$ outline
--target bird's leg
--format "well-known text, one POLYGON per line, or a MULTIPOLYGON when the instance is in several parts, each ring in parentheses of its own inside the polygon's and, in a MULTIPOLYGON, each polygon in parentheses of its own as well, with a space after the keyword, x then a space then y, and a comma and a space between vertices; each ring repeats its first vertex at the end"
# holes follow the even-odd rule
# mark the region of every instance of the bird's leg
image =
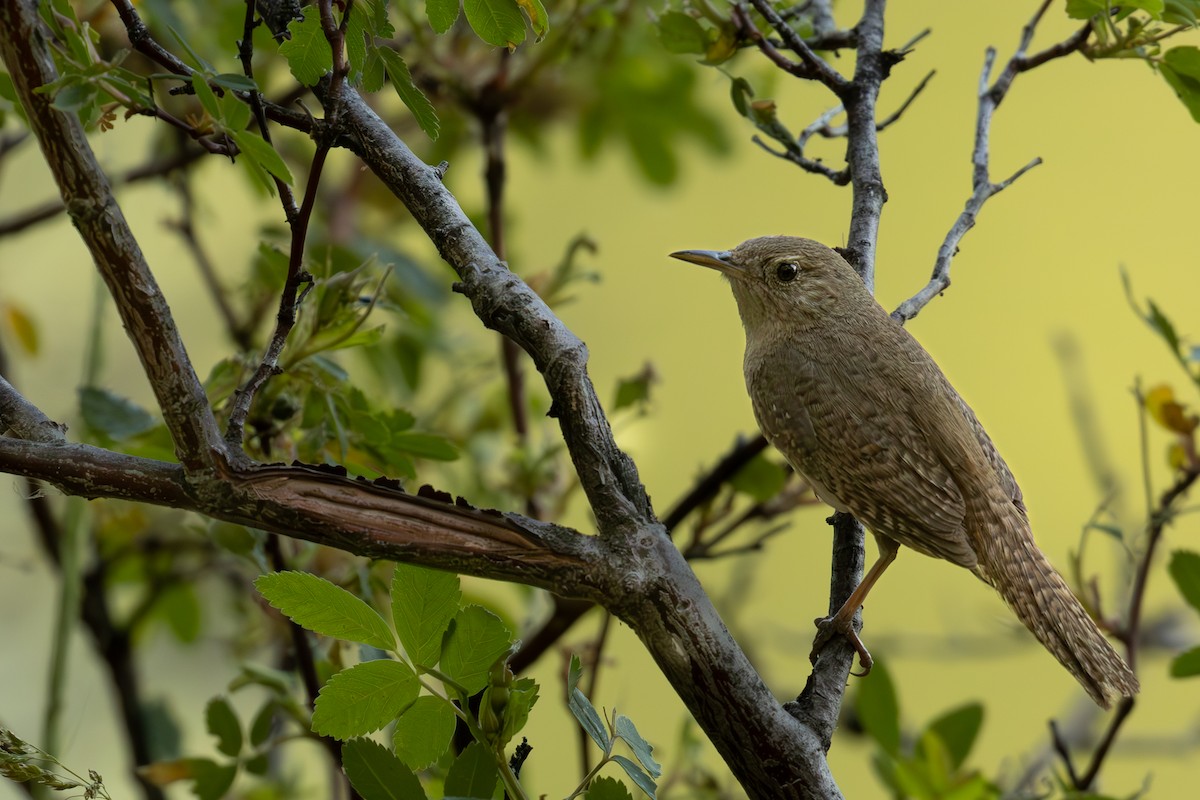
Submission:
POLYGON ((874 585, 896 557, 899 547, 898 543, 886 537, 876 536, 879 556, 862 580, 838 611, 831 616, 815 620, 818 630, 809 659, 815 663, 820 652, 835 634, 842 634, 848 639, 859 656, 862 672, 852 674, 858 677, 865 677, 871 671, 873 659, 853 627, 853 617, 874 585))

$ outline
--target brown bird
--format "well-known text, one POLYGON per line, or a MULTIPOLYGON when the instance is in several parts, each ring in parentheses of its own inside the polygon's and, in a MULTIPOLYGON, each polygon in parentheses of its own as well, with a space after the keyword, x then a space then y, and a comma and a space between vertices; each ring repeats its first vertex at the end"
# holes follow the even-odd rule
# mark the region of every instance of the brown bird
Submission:
POLYGON ((824 502, 861 520, 874 533, 880 557, 836 615, 818 622, 825 635, 834 630, 851 638, 867 671, 872 659, 851 626, 853 615, 902 545, 967 568, 998 592, 1023 623, 1102 707, 1139 691, 1138 681, 1034 542, 1019 487, 978 420, 922 346, 878 304, 850 265, 834 250, 811 240, 779 236, 752 239, 727 252, 691 250, 672 253, 672 257, 718 270, 729 279, 747 336, 743 371, 757 420, 764 434, 824 502))

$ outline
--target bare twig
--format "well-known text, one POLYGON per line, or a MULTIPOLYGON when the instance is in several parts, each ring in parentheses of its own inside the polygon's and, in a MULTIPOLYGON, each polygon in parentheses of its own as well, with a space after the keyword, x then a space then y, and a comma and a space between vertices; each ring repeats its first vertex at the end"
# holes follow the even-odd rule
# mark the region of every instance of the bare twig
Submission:
POLYGON ((778 66, 794 76, 819 81, 841 98, 851 89, 851 83, 816 54, 805 40, 784 20, 767 0, 751 0, 752 4, 781 38, 783 43, 801 60, 794 62, 782 55, 751 23, 740 3, 735 5, 743 24, 742 29, 768 58, 778 66))
MULTIPOLYGON (((296 321, 299 306, 307 292, 312 283, 312 275, 302 267, 308 230, 323 170, 333 139, 329 132, 335 129, 341 110, 341 94, 349 67, 344 51, 346 23, 349 19, 353 0, 347 1, 340 26, 335 21, 330 0, 321 0, 318 5, 323 30, 332 50, 333 71, 327 88, 325 135, 319 137, 309 172, 304 196, 299 209, 290 220, 291 236, 288 269, 276 318, 276 325, 259 365, 245 385, 236 390, 232 398, 230 414, 225 436, 230 448, 240 448, 244 442, 245 424, 255 396, 268 379, 280 371, 279 358, 296 321)), ((283 199, 286 213, 291 199, 290 193, 283 199)))
POLYGON ((1003 181, 994 184, 990 178, 989 153, 990 129, 993 115, 1007 93, 1016 75, 1052 60, 1080 50, 1086 42, 1091 32, 1091 25, 1085 25, 1069 38, 1031 56, 1027 54, 1038 24, 1050 4, 1050 0, 1044 0, 1031 20, 1024 26, 1017 49, 993 84, 989 84, 997 53, 994 48, 987 48, 979 84, 977 120, 973 153, 973 191, 939 248, 930 280, 921 290, 898 306, 892 313, 893 318, 902 323, 914 318, 930 301, 950 286, 950 267, 961 241, 974 225, 978 214, 988 199, 1006 188, 1031 169, 1043 162, 1037 157, 1003 181))

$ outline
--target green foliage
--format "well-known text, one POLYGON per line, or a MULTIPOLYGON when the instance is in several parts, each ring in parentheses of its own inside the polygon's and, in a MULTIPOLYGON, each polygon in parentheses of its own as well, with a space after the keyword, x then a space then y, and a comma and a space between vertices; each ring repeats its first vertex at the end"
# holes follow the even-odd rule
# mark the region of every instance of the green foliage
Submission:
MULTIPOLYGON (((1200 553, 1182 550, 1177 550, 1172 555, 1168 567, 1168 571, 1180 594, 1193 609, 1200 614, 1200 553)), ((1196 646, 1176 656, 1170 667, 1170 676, 1178 678, 1200 676, 1200 646, 1196 646)))
POLYGON ((385 659, 359 663, 336 674, 323 686, 316 702, 312 720, 314 732, 341 740, 369 734, 387 725, 415 701, 421 688, 413 670, 404 663, 385 659))
POLYGON ((318 576, 302 572, 288 571, 259 576, 254 585, 268 602, 299 625, 322 635, 359 642, 384 650, 395 648, 395 638, 384 619, 365 602, 344 589, 318 576))
MULTIPOLYGON (((652 748, 640 734, 632 720, 613 711, 611 723, 602 718, 591 702, 577 686, 583 675, 582 665, 577 655, 572 655, 569 667, 567 687, 568 707, 590 738, 603 752, 603 757, 575 791, 566 800, 583 795, 592 785, 592 779, 609 761, 618 764, 634 784, 652 799, 656 797, 657 786, 656 781, 662 774, 661 766, 652 756, 652 748), (624 743, 637 761, 614 752, 617 743, 624 743)), ((600 792, 610 793, 616 790, 601 787, 600 792)))
POLYGON ((392 612, 397 635, 407 657, 420 669, 428 669, 435 665, 441 656, 443 637, 457 613, 461 596, 458 578, 454 575, 397 563, 393 575, 391 592, 392 612))
POLYGON ((355 738, 345 743, 342 752, 343 769, 355 790, 366 800, 423 800, 427 797, 417 776, 386 748, 373 740, 362 738, 355 738))
POLYGON ((444 674, 467 694, 474 694, 484 689, 493 663, 506 654, 512 644, 512 635, 496 615, 481 606, 473 605, 460 609, 451 624, 442 648, 441 667, 444 674))
POLYGON ((855 709, 866 733, 880 747, 873 757, 873 764, 881 780, 896 796, 924 800, 998 800, 1001 792, 977 771, 966 769, 965 764, 982 726, 984 711, 979 703, 970 703, 946 712, 931 722, 912 740, 903 735, 895 688, 885 667, 877 660, 869 676, 861 681, 855 700, 855 709), (905 745, 906 741, 916 741, 914 745, 905 745))
POLYGON ((745 464, 730 480, 730 486, 737 491, 747 495, 758 502, 764 502, 777 495, 783 489, 788 477, 788 472, 783 465, 773 461, 759 454, 745 464))

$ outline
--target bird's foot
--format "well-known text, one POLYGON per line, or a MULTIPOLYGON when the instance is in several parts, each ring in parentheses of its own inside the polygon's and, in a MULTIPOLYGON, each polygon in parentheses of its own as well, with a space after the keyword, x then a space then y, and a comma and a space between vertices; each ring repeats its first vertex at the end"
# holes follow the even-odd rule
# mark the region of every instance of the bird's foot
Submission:
POLYGON ((815 664, 820 653, 835 635, 841 634, 846 637, 858 655, 862 672, 850 672, 857 677, 865 677, 870 673, 874 660, 854 629, 852 619, 846 619, 836 615, 829 617, 819 618, 814 621, 818 629, 810 656, 810 662, 815 664))

